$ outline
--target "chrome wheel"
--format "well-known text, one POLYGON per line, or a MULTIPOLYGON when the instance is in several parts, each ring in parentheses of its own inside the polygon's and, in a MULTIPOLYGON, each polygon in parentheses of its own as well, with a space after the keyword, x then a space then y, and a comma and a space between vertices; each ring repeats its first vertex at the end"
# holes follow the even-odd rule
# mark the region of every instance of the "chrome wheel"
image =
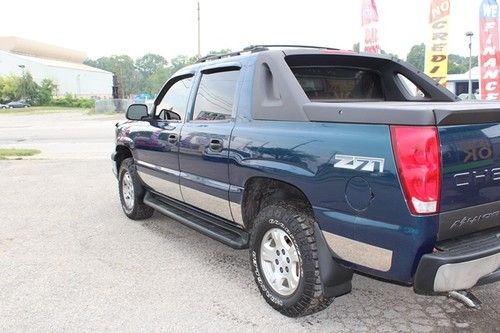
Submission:
POLYGON ((133 182, 129 172, 127 172, 129 171, 125 172, 122 178, 122 191, 123 201, 126 209, 131 211, 134 207, 134 191, 133 182))
POLYGON ((260 250, 260 264, 266 280, 273 290, 279 294, 284 296, 288 296, 294 293, 299 284, 301 274, 301 270, 298 251, 291 239, 284 230, 277 228, 272 228, 266 232, 262 240, 260 250))

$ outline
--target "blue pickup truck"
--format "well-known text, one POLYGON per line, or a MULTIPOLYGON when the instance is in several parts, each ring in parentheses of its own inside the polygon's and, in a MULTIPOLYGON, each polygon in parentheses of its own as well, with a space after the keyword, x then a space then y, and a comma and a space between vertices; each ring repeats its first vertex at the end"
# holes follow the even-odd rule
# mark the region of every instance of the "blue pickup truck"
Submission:
POLYGON ((236 249, 249 248, 251 269, 261 294, 270 305, 283 314, 292 317, 306 315, 327 308, 335 297, 351 292, 352 273, 356 272, 414 287, 416 293, 433 295, 465 290, 500 280, 500 104, 492 102, 463 102, 410 65, 389 56, 361 54, 329 48, 302 47, 254 46, 239 52, 205 58, 177 72, 162 88, 152 109, 140 104, 131 105, 126 114, 127 120, 116 125, 116 149, 112 156, 114 171, 118 179, 121 206, 127 217, 136 220, 149 218, 155 210, 236 249))

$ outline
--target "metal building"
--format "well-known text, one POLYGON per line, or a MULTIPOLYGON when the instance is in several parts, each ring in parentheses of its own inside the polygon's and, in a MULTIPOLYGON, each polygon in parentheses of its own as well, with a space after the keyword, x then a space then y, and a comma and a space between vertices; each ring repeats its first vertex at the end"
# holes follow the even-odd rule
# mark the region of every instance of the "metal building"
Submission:
POLYGON ((50 79, 57 85, 56 96, 62 96, 68 93, 81 97, 94 98, 111 98, 113 86, 113 73, 82 64, 87 57, 85 53, 56 46, 43 43, 15 37, 0 37, 0 76, 12 74, 20 76, 25 72, 30 72, 36 82, 39 83, 44 79, 50 79))

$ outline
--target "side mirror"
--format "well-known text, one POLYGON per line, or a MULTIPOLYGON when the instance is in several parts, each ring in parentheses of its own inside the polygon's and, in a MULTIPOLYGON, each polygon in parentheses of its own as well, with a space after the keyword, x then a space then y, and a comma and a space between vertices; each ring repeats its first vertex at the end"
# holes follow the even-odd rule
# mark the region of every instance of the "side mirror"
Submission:
POLYGON ((126 114, 126 118, 130 120, 137 120, 139 121, 149 117, 147 105, 143 104, 131 104, 128 108, 126 114))

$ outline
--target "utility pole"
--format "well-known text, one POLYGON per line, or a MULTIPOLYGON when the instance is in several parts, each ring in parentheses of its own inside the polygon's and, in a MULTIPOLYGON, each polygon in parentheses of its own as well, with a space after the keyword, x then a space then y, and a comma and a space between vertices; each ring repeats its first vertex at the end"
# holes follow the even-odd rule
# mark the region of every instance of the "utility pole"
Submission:
POLYGON ((202 57, 201 56, 201 48, 200 46, 201 44, 200 39, 201 41, 200 32, 200 4, 198 0, 197 5, 197 11, 198 35, 198 58, 202 57))
POLYGON ((469 70, 468 89, 468 99, 471 100, 472 100, 473 93, 472 90, 472 75, 471 71, 472 67, 472 40, 473 32, 470 31, 465 33, 466 36, 469 37, 469 70))

